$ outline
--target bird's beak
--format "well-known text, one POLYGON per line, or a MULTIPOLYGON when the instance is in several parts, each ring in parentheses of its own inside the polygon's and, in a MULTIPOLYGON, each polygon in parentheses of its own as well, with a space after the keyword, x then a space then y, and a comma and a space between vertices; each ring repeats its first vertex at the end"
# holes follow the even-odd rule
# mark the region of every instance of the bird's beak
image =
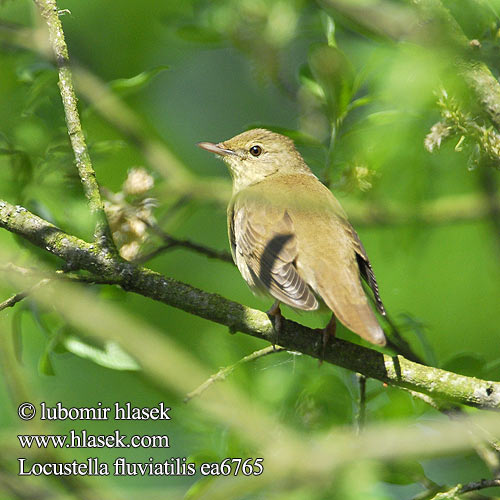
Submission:
POLYGON ((221 156, 236 155, 236 154, 233 150, 227 149, 223 147, 223 143, 216 144, 208 142, 201 142, 197 144, 197 145, 201 148, 213 153, 217 154, 221 156))

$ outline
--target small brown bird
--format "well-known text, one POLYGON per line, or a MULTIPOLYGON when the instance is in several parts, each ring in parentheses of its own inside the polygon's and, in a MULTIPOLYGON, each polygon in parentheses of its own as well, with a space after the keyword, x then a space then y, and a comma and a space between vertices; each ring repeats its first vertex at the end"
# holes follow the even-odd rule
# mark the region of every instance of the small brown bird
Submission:
POLYGON ((229 239, 233 258, 242 276, 254 292, 270 295, 277 301, 268 313, 280 316, 279 303, 301 310, 316 310, 324 302, 333 313, 332 319, 324 331, 324 343, 335 330, 335 316, 348 328, 370 342, 385 346, 386 338, 370 306, 361 283, 361 276, 373 291, 378 312, 385 315, 376 280, 365 250, 338 201, 310 170, 290 138, 264 129, 253 129, 218 144, 203 142, 197 146, 221 156, 229 168, 233 181, 233 194, 227 210, 229 239))

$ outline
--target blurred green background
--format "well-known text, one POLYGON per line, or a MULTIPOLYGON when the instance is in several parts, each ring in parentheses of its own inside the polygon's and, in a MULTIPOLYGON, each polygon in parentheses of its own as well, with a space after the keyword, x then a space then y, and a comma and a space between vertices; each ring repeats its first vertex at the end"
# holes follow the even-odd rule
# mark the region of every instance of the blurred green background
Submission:
MULTIPOLYGON (((224 196, 230 179, 223 164, 196 147, 197 141, 221 141, 255 125, 288 132, 315 173, 330 186, 350 216, 370 256, 388 313, 416 352, 430 364, 480 378, 499 380, 500 233, 487 208, 497 190, 498 172, 481 160, 485 155, 473 137, 452 130, 431 153, 423 144, 433 125, 441 120, 441 112, 455 105, 485 129, 490 126, 453 64, 461 52, 445 42, 430 47, 402 37, 389 37, 382 29, 400 28, 397 14, 413 7, 405 2, 359 3, 366 14, 362 23, 347 9, 304 0, 102 2, 61 0, 57 7, 70 10, 61 16, 72 63, 89 71, 132 110, 141 138, 162 143, 196 179, 218 182, 206 196, 183 196, 137 143, 117 124, 106 119, 99 99, 77 88, 83 125, 99 182, 112 192, 119 193, 131 167, 143 167, 154 177, 155 187, 147 194, 158 201, 153 215, 166 233, 221 250, 228 248, 224 196), (442 106, 436 104, 445 88, 449 98, 442 106)), ((178 456, 198 460, 220 460, 228 456, 258 456, 233 430, 183 403, 181 394, 161 388, 138 371, 110 369, 63 349, 61 339, 73 335, 87 342, 84 334, 69 327, 57 313, 28 300, 0 313, 2 347, 10 353, 12 338, 22 338, 22 364, 4 355, 4 383, 0 384, 1 465, 12 482, 18 469, 12 457, 22 456, 14 435, 28 430, 16 416, 17 396, 9 393, 20 382, 32 403, 61 401, 67 407, 130 401, 139 406, 153 406, 162 400, 172 407, 173 421, 119 424, 123 434, 168 434, 173 447, 165 451, 138 449, 124 454, 134 462, 178 456)), ((27 0, 0 2, 1 49, 0 54, 0 198, 25 207, 88 241, 93 227, 72 159, 54 65, 40 53, 44 34, 34 4, 27 0), (33 51, 20 46, 25 28, 37 32, 33 51)), ((353 426, 358 412, 358 381, 353 373, 304 357, 282 352, 236 368, 230 379, 238 388, 305 437, 334 425, 353 426)), ((490 476, 489 470, 473 453, 389 465, 368 463, 340 471, 326 487, 269 488, 246 498, 357 498, 404 499, 418 495, 430 481, 451 485, 490 476)), ((91 288, 98 297, 145 319, 196 357, 212 373, 265 345, 245 335, 230 336, 224 327, 112 287, 91 288)), ((234 266, 177 247, 147 262, 158 272, 258 309, 267 310, 271 304, 252 295, 234 266)), ((480 40, 481 55, 496 77, 499 69, 498 56, 499 2, 465 0, 447 5, 467 38, 480 40)), ((191 487, 198 488, 206 481, 197 477, 111 477, 84 481, 106 498, 181 498, 191 487)), ((442 417, 406 393, 368 380, 367 423, 408 418, 412 424, 442 417)), ((0 231, 0 246, 17 254, 17 265, 34 266, 33 255, 57 269, 62 263, 6 232, 0 231)), ((83 491, 43 477, 26 479, 25 497, 10 486, 0 492, 1 498, 28 498, 32 487, 54 490, 51 494, 79 498, 83 491)), ((111 422, 49 424, 45 432, 62 432, 79 425, 93 433, 111 433, 117 425, 111 422)), ((110 462, 117 456, 117 450, 71 450, 70 458, 97 456, 110 462)), ((324 324, 326 317, 286 311, 285 315, 316 328, 324 324)), ((19 290, 4 277, 0 283, 0 302, 19 290)), ((152 234, 140 247, 146 253, 162 243, 152 234)), ((339 335, 356 343, 361 340, 341 327, 339 335)))

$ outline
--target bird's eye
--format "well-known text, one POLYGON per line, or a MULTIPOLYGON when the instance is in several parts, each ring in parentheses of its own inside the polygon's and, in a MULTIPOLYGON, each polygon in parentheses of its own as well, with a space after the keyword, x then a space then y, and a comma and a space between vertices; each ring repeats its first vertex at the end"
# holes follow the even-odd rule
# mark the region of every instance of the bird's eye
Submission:
POLYGON ((256 145, 253 145, 249 150, 252 156, 257 157, 262 153, 262 149, 260 146, 256 145))

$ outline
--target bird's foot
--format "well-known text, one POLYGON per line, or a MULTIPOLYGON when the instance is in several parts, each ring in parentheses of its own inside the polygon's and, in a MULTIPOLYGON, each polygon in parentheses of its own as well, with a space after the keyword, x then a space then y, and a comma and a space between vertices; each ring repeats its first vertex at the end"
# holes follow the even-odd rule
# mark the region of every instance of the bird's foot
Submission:
POLYGON ((278 345, 279 337, 282 327, 282 319, 283 317, 281 313, 280 307, 280 303, 277 299, 269 310, 265 313, 272 318, 270 318, 273 324, 275 334, 272 341, 273 349, 278 345))
POLYGON ((318 360, 320 367, 322 364, 325 356, 326 348, 330 339, 335 338, 336 332, 336 317, 333 313, 332 316, 326 327, 321 330, 322 338, 321 351, 320 356, 318 360))

